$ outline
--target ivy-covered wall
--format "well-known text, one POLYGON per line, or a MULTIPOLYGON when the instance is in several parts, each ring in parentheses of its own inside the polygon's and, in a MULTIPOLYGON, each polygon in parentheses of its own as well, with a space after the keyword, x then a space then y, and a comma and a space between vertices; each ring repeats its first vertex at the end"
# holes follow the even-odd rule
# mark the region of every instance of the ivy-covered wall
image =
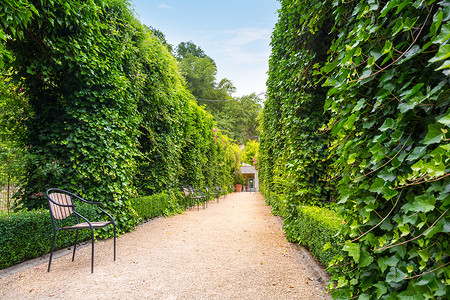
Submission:
POLYGON ((134 17, 127 0, 108 0, 70 1, 66 0, 30 1, 7 2, 0 12, 1 16, 22 10, 26 15, 0 25, 0 37, 3 41, 0 52, 4 73, 13 78, 29 100, 33 116, 27 119, 25 137, 21 142, 28 153, 27 172, 21 190, 21 205, 26 208, 36 208, 45 205, 45 198, 41 196, 49 187, 58 187, 73 191, 91 200, 100 201, 117 219, 120 231, 130 230, 135 225, 136 215, 129 200, 131 196, 142 196, 178 189, 180 184, 185 183, 203 186, 206 182, 226 184, 231 181, 231 170, 225 163, 232 157, 227 150, 231 142, 224 136, 223 146, 218 147, 214 137, 213 126, 212 116, 196 105, 184 85, 175 59, 160 42, 134 17))
MULTIPOLYGON (((327 144, 329 134, 317 131, 328 119, 328 115, 323 113, 323 108, 326 98, 327 87, 323 87, 317 69, 325 64, 327 57, 327 52, 334 34, 329 34, 333 23, 327 18, 318 19, 321 28, 311 30, 299 21, 306 17, 304 10, 299 10, 297 1, 285 1, 279 13, 279 20, 275 27, 272 39, 272 54, 269 61, 270 69, 267 95, 268 99, 265 104, 263 127, 260 146, 264 155, 260 157, 261 163, 261 179, 264 187, 269 187, 272 192, 284 194, 285 198, 292 204, 316 202, 320 203, 330 201, 331 194, 330 182, 327 171, 329 163, 327 144)), ((315 9, 313 4, 308 1, 306 11, 315 9)))
MULTIPOLYGON (((450 7, 447 1, 380 1, 372 0, 350 1, 282 1, 278 21, 272 38, 272 54, 268 79, 269 98, 265 106, 260 158, 265 195, 287 193, 289 197, 272 197, 287 200, 278 207, 294 206, 299 202, 320 203, 321 195, 317 193, 317 182, 326 181, 325 189, 331 188, 330 199, 335 198, 345 222, 340 233, 347 242, 330 246, 342 248, 346 256, 337 255, 330 265, 333 275, 329 288, 335 299, 446 299, 450 297, 449 226, 450 190, 449 99, 450 7), (324 177, 313 180, 317 165, 324 177), (315 99, 312 106, 308 106, 304 99, 315 99), (297 177, 291 176, 290 169, 299 172, 297 177), (298 190, 298 200, 290 195, 298 190)), ((293 210, 286 209, 287 215, 293 210)))

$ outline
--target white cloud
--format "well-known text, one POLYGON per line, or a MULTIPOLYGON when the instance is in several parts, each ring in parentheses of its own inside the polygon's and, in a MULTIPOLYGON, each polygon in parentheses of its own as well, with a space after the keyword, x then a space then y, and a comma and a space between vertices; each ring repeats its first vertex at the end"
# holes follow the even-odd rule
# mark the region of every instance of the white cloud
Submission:
POLYGON ((166 4, 163 3, 161 4, 157 7, 164 9, 168 9, 172 8, 172 7, 166 4))
POLYGON ((227 59, 236 63, 243 64, 254 64, 267 63, 270 53, 269 43, 270 41, 271 30, 260 28, 239 28, 241 29, 229 30, 225 30, 220 33, 226 38, 220 42, 220 46, 227 59))
POLYGON ((203 30, 196 33, 201 37, 193 41, 198 45, 211 57, 215 60, 218 68, 217 79, 227 78, 231 80, 237 89, 235 96, 247 95, 253 92, 260 93, 266 90, 265 83, 267 79, 268 63, 271 51, 270 42, 271 30, 253 27, 245 27, 245 28, 211 31, 203 30))
POLYGON ((265 41, 270 39, 271 30, 260 28, 242 28, 234 30, 226 30, 222 32, 227 35, 231 35, 227 42, 229 45, 240 46, 246 45, 253 42, 258 41, 265 41))

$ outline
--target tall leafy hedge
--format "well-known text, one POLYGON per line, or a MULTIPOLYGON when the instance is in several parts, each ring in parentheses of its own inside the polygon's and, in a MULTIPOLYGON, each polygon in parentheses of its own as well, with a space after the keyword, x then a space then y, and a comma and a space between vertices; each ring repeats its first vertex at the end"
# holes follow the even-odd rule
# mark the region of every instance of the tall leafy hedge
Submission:
POLYGON ((52 1, 24 0, 19 3, 7 2, 0 12, 3 16, 10 11, 15 12, 20 8, 26 15, 0 24, 0 37, 4 42, 0 51, 5 71, 23 88, 33 112, 26 125, 27 131, 21 144, 28 149, 27 173, 21 191, 21 205, 25 208, 38 208, 46 203, 42 195, 48 187, 66 188, 90 200, 100 201, 117 219, 120 231, 130 230, 135 224, 137 216, 129 199, 133 195, 149 195, 176 189, 182 183, 204 185, 206 180, 216 183, 231 181, 229 167, 224 164, 231 156, 226 149, 230 142, 224 137, 224 147, 218 147, 214 138, 212 117, 193 102, 192 97, 184 86, 175 59, 152 33, 135 18, 126 0, 52 1))
POLYGON ((14 60, 9 67, 13 69, 15 77, 20 81, 34 111, 33 117, 28 120, 26 143, 31 154, 22 191, 23 206, 32 208, 42 205, 44 199, 35 195, 51 186, 57 186, 75 191, 89 199, 96 199, 104 202, 107 208, 115 212, 121 228, 126 229, 134 226, 133 212, 128 208, 127 198, 132 191, 132 177, 134 165, 136 127, 138 123, 136 92, 132 81, 123 72, 130 50, 125 47, 128 29, 121 20, 127 7, 117 1, 106 4, 101 1, 62 1, 30 1, 37 12, 23 31, 23 36, 7 40, 6 46, 14 55, 14 60))
MULTIPOLYGON (((261 162, 263 187, 270 185, 270 189, 275 192, 284 194, 289 203, 326 202, 331 198, 327 169, 329 164, 326 158, 328 154, 327 143, 328 135, 324 133, 318 133, 318 129, 327 121, 327 116, 322 113, 328 88, 320 85, 320 77, 316 73, 317 68, 325 63, 332 36, 328 34, 333 24, 326 18, 319 20, 322 26, 317 32, 311 32, 302 27, 299 21, 303 16, 304 11, 298 10, 298 2, 283 3, 283 7, 280 11, 279 21, 276 25, 272 39, 272 54, 270 58, 270 74, 267 84, 268 88, 267 95, 269 100, 265 102, 263 128, 260 147, 266 155, 260 156, 261 162), (313 43, 312 36, 318 37, 313 43)), ((304 4, 311 9, 315 9, 312 4, 304 4)))
MULTIPOLYGON (((331 247, 342 247, 347 256, 338 255, 331 264, 334 273, 329 288, 335 299, 446 299, 450 297, 449 232, 450 183, 449 108, 449 71, 450 7, 447 1, 388 1, 362 0, 355 1, 281 1, 280 18, 272 38, 273 50, 269 74, 269 97, 264 114, 264 128, 266 136, 261 142, 261 156, 264 191, 289 192, 298 186, 299 193, 311 195, 315 189, 313 182, 306 177, 300 176, 292 181, 289 169, 302 171, 306 167, 294 159, 287 159, 289 150, 299 157, 312 152, 308 143, 292 146, 291 139, 300 140, 304 135, 303 127, 309 127, 313 145, 319 137, 329 136, 321 141, 316 154, 323 165, 346 222, 340 231, 346 242, 331 247), (300 100, 311 96, 323 100, 316 102, 324 113, 314 116, 314 112, 300 100), (296 37, 296 44, 291 47, 283 47, 287 37, 296 37), (324 44, 325 48, 310 52, 310 43, 324 44), (329 89, 325 94, 311 90, 311 86, 329 89), (301 111, 298 116, 286 117, 286 111, 301 111), (278 71, 295 72, 291 80, 278 71), (270 133, 280 132, 279 137, 269 137, 270 133), (326 53, 326 57, 317 62, 317 57, 326 53), (311 110, 311 119, 303 118, 311 110), (323 42, 328 38, 332 39, 329 44, 323 42)), ((316 173, 314 167, 310 167, 310 174, 316 173)), ((311 201, 307 196, 303 201, 311 201)))

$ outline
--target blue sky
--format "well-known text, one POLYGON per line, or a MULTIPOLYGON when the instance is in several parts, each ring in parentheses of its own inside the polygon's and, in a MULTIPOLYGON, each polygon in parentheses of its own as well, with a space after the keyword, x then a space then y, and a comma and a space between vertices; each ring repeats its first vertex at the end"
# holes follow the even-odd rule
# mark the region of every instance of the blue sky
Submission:
POLYGON ((265 84, 267 79, 268 61, 271 52, 270 39, 273 29, 278 18, 277 11, 280 7, 280 3, 276 0, 129 0, 141 22, 164 32, 167 42, 175 46, 181 42, 191 41, 204 50, 207 55, 214 59, 218 68, 217 81, 223 78, 227 78, 232 81, 237 90, 234 96, 247 95, 254 92, 258 94, 266 90, 265 84))

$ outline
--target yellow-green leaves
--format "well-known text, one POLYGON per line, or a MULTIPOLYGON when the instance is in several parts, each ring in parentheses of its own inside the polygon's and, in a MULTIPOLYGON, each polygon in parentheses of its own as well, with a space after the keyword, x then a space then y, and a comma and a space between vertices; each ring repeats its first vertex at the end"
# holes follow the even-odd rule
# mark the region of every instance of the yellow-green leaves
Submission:
POLYGON ((355 243, 346 243, 343 248, 344 251, 348 252, 348 255, 352 257, 354 261, 358 263, 360 258, 360 248, 359 244, 355 243))

